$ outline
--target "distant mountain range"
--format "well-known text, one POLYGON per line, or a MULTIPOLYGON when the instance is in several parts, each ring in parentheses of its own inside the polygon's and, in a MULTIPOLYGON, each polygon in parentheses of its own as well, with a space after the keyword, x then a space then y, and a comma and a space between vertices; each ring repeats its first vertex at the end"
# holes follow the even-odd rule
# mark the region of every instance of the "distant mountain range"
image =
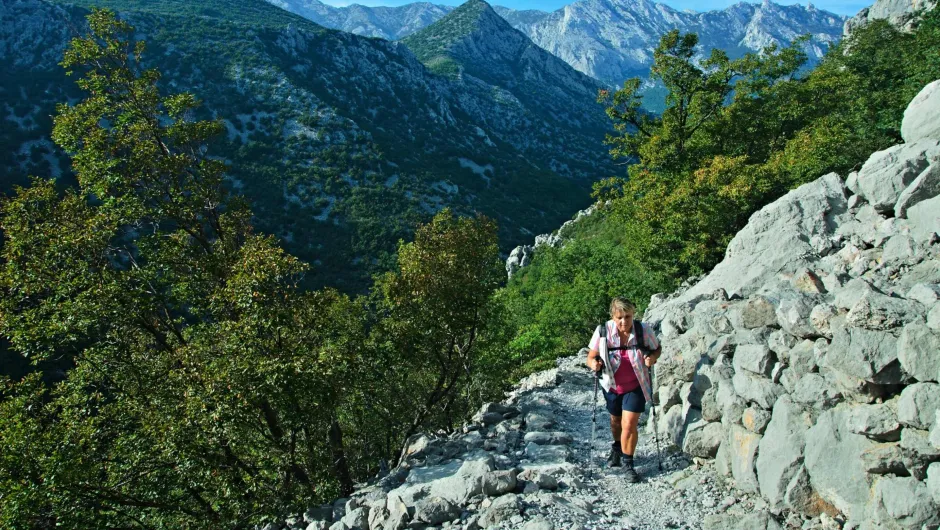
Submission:
POLYGON ((313 285, 332 285, 345 290, 362 290, 372 274, 390 266, 398 239, 408 239, 413 226, 446 206, 464 214, 483 213, 498 220, 502 247, 508 249, 559 224, 588 203, 592 181, 621 172, 611 161, 602 140, 611 127, 602 107, 594 102, 600 84, 533 44, 480 1, 471 2, 403 42, 370 38, 326 28, 260 0, 71 0, 67 3, 41 0, 0 0, 0 165, 0 195, 27 181, 26 175, 69 177, 69 159, 48 140, 55 103, 81 98, 71 78, 66 78, 58 64, 73 28, 83 31, 83 17, 92 5, 112 8, 134 25, 149 45, 143 59, 163 73, 161 88, 166 91, 191 91, 205 103, 200 117, 222 119, 228 133, 210 146, 212 153, 228 161, 231 187, 251 200, 259 229, 280 236, 289 250, 314 266, 308 280, 313 285))
MULTIPOLYGON (((647 77, 660 36, 674 28, 698 34, 705 55, 713 48, 724 49, 733 57, 760 50, 771 44, 787 45, 797 36, 808 33, 812 37, 806 49, 812 63, 821 58, 830 45, 841 38, 845 17, 821 10, 809 5, 782 6, 766 0, 761 4, 739 3, 725 9, 699 13, 684 12, 647 0, 580 0, 551 13, 535 10, 514 10, 496 6, 493 10, 538 45, 566 62, 577 70, 608 85, 618 85, 625 79, 636 76, 647 77)), ((398 7, 367 7, 356 5, 340 8, 332 7, 315 0, 267 0, 281 7, 325 26, 363 35, 393 40, 403 38, 445 16, 454 8, 426 3, 416 3, 398 7)))

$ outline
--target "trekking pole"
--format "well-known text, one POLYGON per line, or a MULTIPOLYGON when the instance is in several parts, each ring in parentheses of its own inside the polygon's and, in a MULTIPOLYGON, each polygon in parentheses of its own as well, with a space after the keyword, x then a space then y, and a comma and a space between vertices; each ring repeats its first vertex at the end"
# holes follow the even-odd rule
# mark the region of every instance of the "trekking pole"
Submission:
MULTIPOLYGON (((593 370, 592 369, 593 374, 594 384, 592 408, 592 424, 591 439, 589 451, 589 458, 592 463, 595 463, 594 454, 596 431, 596 418, 597 402, 598 380, 598 372, 593 370)), ((590 465, 588 469, 591 469, 590 465)))
POLYGON ((657 451, 658 461, 658 468, 661 473, 663 470, 662 458, 656 422, 655 407, 656 409, 655 396, 655 368, 650 366, 650 381, 652 392, 651 399, 652 397, 651 410, 651 419, 657 451))

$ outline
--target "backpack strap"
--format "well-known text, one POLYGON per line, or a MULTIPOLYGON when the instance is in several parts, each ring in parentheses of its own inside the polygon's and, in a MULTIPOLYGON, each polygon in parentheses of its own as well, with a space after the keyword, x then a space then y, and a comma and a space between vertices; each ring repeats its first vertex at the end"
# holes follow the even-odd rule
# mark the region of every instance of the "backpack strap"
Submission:
MULTIPOLYGON (((649 350, 645 342, 644 332, 642 323, 638 320, 634 320, 633 325, 633 333, 635 337, 636 347, 644 356, 649 356, 649 350)), ((608 350, 626 350, 632 347, 630 346, 622 346, 608 347, 608 350)), ((601 336, 606 338, 606 325, 601 325, 602 331, 601 336)))

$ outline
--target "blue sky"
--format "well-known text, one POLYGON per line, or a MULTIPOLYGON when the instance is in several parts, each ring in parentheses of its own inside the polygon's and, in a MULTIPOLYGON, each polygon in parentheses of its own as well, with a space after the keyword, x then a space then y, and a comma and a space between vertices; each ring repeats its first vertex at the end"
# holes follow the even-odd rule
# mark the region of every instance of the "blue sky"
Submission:
MULTIPOLYGON (((690 9, 697 11, 706 11, 725 8, 738 2, 738 0, 657 0, 679 10, 690 9)), ((492 4, 517 9, 539 9, 545 11, 552 11, 575 1, 553 0, 544 1, 528 0, 487 0, 492 4)), ((859 10, 872 4, 874 0, 866 1, 838 0, 821 0, 817 2, 812 2, 817 8, 844 15, 855 15, 859 10)), ((411 3, 416 0, 321 0, 328 4, 336 6, 344 6, 353 3, 370 6, 396 6, 411 3)), ((449 5, 460 5, 463 0, 425 0, 433 3, 449 5)), ((799 3, 806 4, 805 0, 801 2, 781 0, 775 3, 788 5, 799 3)))

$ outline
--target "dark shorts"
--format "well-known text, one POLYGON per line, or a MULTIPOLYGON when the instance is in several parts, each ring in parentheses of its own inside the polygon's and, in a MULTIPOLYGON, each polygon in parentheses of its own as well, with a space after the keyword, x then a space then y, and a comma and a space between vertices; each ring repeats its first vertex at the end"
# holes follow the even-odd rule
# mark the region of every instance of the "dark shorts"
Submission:
POLYGON ((639 413, 644 412, 646 401, 641 386, 632 391, 624 394, 616 394, 613 392, 604 391, 604 395, 608 412, 613 416, 618 417, 622 416, 622 411, 626 410, 630 412, 639 413))

